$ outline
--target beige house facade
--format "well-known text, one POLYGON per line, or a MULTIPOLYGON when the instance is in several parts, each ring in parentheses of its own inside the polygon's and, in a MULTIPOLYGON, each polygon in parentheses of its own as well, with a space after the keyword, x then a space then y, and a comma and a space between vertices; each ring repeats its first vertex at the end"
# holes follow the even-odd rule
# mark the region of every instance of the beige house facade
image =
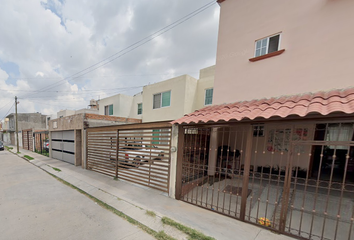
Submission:
POLYGON ((132 106, 133 96, 123 95, 125 94, 118 94, 116 95, 99 100, 98 99, 98 104, 99 108, 98 113, 100 115, 117 116, 122 117, 128 117, 132 106))
POLYGON ((212 105, 213 101, 213 96, 214 78, 215 66, 211 66, 200 70, 200 75, 199 80, 188 75, 184 75, 149 85, 143 87, 143 91, 133 96, 131 96, 120 94, 105 98, 98 101, 99 114, 104 115, 129 118, 142 119, 143 122, 171 121, 181 117, 186 114, 209 105, 212 105))

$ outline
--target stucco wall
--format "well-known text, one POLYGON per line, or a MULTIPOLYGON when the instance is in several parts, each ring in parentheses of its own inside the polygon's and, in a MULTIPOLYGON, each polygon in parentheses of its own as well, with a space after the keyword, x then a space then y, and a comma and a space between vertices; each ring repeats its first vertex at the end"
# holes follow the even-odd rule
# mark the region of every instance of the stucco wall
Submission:
MULTIPOLYGON (((138 119, 142 119, 142 114, 140 115, 137 114, 138 107, 138 103, 143 103, 143 92, 141 92, 139 93, 134 95, 133 98, 132 104, 130 112, 129 117, 138 119)), ((143 105, 143 115, 144 113, 144 103, 143 105)))
POLYGON ((143 87, 143 122, 151 122, 158 121, 173 120, 181 117, 187 112, 185 107, 188 102, 191 106, 193 105, 194 95, 192 99, 190 91, 186 94, 187 85, 187 81, 190 84, 197 81, 197 80, 187 75, 184 75, 154 84, 143 87), (171 103, 169 107, 164 107, 156 109, 153 109, 153 95, 167 91, 171 91, 171 103))
MULTIPOLYGON (((18 113, 18 130, 20 131, 24 129, 46 129, 46 116, 39 113, 18 113)), ((12 131, 16 131, 16 121, 15 114, 11 114, 7 117, 9 118, 9 126, 8 130, 12 131)))
POLYGON ((188 113, 194 112, 195 98, 197 91, 198 81, 195 79, 189 76, 188 75, 186 79, 185 90, 184 105, 184 109, 183 113, 180 117, 188 113))
POLYGON ((83 126, 84 120, 84 114, 76 114, 78 115, 74 115, 56 119, 54 120, 50 120, 49 123, 49 131, 57 131, 68 130, 83 129, 84 125, 83 126), (55 123, 57 127, 54 127, 53 124, 55 125, 55 123))
POLYGON ((120 94, 105 98, 98 101, 99 107, 99 114, 104 116, 104 112, 105 106, 113 104, 113 115, 111 116, 124 117, 129 117, 129 116, 131 109, 133 98, 133 96, 129 96, 121 94, 120 94))
POLYGON ((216 66, 210 66, 212 67, 205 68, 200 70, 200 77, 198 81, 197 89, 195 95, 194 105, 192 110, 194 111, 201 108, 205 107, 205 93, 206 89, 209 89, 214 87, 215 67, 216 66))
POLYGON ((120 102, 119 109, 116 110, 119 112, 118 115, 114 115, 114 116, 121 117, 130 117, 129 115, 131 111, 133 100, 133 96, 131 96, 120 94, 120 102))
POLYGON ((354 86, 353 77, 354 73, 353 62, 354 49, 352 45, 354 33, 351 29, 354 24, 354 18, 353 14, 354 0, 342 0, 338 1, 330 0, 299 0, 295 1, 273 0, 262 1, 256 0, 239 1, 227 0, 220 4, 221 8, 214 93, 214 104, 228 103, 238 101, 273 97, 274 96, 287 95, 354 86), (254 56, 255 46, 255 41, 282 31, 280 49, 287 50, 281 55, 255 62, 248 61, 254 56))

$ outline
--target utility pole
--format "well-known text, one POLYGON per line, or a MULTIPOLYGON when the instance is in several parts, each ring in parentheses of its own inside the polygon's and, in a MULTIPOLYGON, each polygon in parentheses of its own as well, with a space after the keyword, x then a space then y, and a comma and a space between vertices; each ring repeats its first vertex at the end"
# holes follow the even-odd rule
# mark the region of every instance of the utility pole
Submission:
POLYGON ((16 142, 17 146, 17 152, 19 152, 19 146, 18 131, 18 123, 17 108, 17 104, 18 104, 17 100, 17 96, 15 96, 15 110, 16 126, 16 138, 17 142, 16 140, 17 144, 16 142))

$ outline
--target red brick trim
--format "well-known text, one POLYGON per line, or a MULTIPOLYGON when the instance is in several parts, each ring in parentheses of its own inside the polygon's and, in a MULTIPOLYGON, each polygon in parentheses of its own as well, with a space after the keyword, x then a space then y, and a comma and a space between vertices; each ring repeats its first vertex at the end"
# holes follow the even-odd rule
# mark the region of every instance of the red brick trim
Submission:
POLYGON ((260 56, 249 59, 250 62, 254 62, 268 58, 280 55, 281 54, 286 51, 284 50, 286 49, 283 49, 281 50, 267 54, 260 56))

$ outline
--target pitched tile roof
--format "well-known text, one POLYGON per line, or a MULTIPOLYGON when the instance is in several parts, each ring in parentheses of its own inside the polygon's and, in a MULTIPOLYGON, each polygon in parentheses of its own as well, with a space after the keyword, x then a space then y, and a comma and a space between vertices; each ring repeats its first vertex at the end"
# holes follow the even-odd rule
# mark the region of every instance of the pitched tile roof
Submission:
POLYGON ((247 101, 211 106, 198 110, 172 122, 172 124, 193 123, 202 123, 224 121, 248 119, 253 120, 260 117, 267 119, 271 117, 278 116, 284 118, 291 115, 296 115, 303 117, 311 113, 318 113, 324 115, 336 112, 340 112, 350 114, 354 113, 354 88, 346 88, 348 89, 332 90, 328 92, 323 92, 309 93, 297 95, 266 99, 247 101))

